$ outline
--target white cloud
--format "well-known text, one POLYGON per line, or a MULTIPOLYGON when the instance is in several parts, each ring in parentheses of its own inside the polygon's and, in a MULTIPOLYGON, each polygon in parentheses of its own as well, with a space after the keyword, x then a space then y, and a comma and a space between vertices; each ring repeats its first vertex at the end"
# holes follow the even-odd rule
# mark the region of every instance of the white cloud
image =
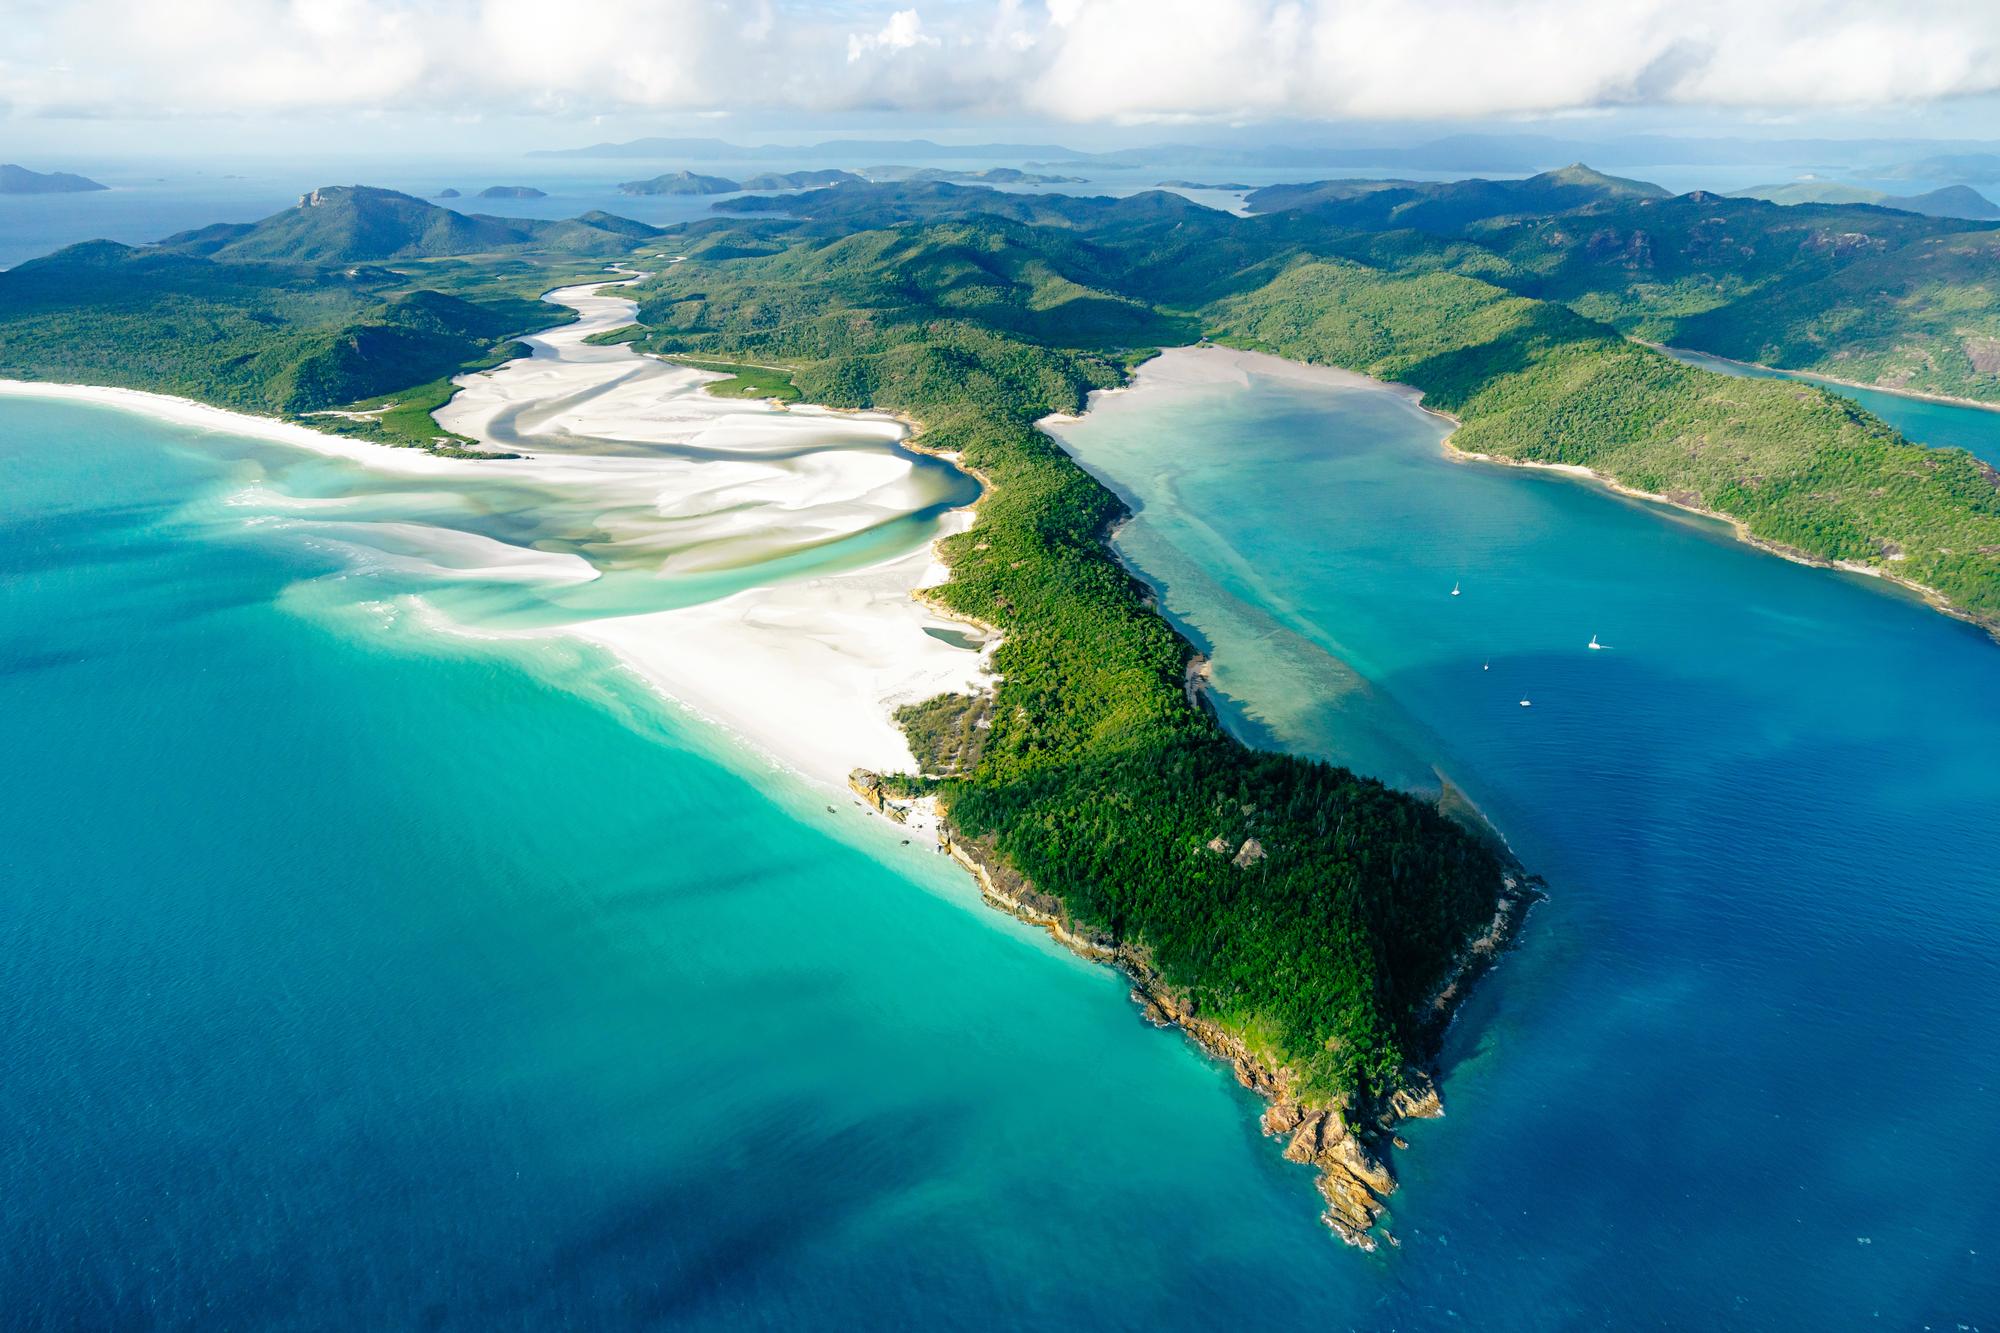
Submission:
POLYGON ((1075 119, 1261 115, 1434 119, 1628 105, 1759 107, 1881 106, 2000 90, 2000 5, 1990 0, 1908 0, 1890 16, 1872 0, 1091 0, 1060 0, 1045 68, 1027 92, 1032 106, 1075 119))
POLYGON ((0 103, 23 113, 143 114, 333 110, 834 110, 862 106, 929 112, 973 109, 1083 121, 1240 121, 1273 118, 1454 119, 1496 114, 1556 114, 1632 105, 1728 108, 1764 112, 1914 104, 2000 91, 2000 0, 1775 0, 927 0, 922 10, 864 1, 755 0, 172 0, 0 0, 0 103))
POLYGON ((871 51, 904 51, 921 45, 936 46, 941 44, 939 39, 923 33, 920 14, 914 8, 894 12, 879 31, 871 34, 849 34, 847 48, 847 60, 853 64, 871 51))

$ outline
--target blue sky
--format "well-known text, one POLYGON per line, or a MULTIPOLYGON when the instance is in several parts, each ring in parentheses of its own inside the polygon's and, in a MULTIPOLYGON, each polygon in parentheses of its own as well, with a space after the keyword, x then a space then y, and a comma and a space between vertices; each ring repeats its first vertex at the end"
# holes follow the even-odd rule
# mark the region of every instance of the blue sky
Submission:
POLYGON ((0 133, 20 147, 278 147, 301 140, 354 146, 547 146, 657 132, 768 140, 841 132, 1053 139, 1082 146, 1251 131, 1297 135, 1330 127, 1355 140, 1406 138, 1464 125, 1534 128, 1591 137, 1626 131, 1970 137, 2000 135, 2000 4, 1993 0, 1279 0, 927 0, 882 4, 821 0, 0 0, 0 133))

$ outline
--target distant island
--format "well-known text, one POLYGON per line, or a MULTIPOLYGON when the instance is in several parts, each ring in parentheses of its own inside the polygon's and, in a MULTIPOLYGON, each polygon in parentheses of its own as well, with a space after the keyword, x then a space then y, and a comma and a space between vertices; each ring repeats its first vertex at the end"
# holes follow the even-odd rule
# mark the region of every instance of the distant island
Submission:
POLYGON ((1224 172, 1253 167, 1306 171, 1328 168, 1529 175, 1580 159, 1617 167, 1659 164, 1748 166, 1778 162, 1840 162, 1858 177, 1980 184, 2000 181, 2000 153, 1966 151, 1954 140, 1907 140, 1906 152, 1931 148, 1935 155, 1883 165, 1879 140, 1776 140, 1760 137, 1704 137, 1640 134, 1596 140, 1527 133, 1461 133, 1417 143, 1157 143, 1094 153, 1061 145, 999 142, 946 144, 924 139, 892 140, 838 139, 800 144, 742 144, 716 138, 647 138, 531 152, 529 157, 650 160, 664 162, 767 162, 787 168, 802 164, 854 167, 871 162, 991 162, 1018 165, 1032 171, 1104 171, 1143 168, 1224 172))
POLYGON ((1779 184, 1755 186, 1730 192, 1730 197, 1761 199, 1785 205, 1808 204, 1862 204, 1896 209, 1926 216, 1989 220, 2000 219, 2000 206, 1968 185, 1953 185, 1916 195, 1902 196, 1857 186, 1826 181, 1808 180, 1779 184))
POLYGON ((30 170, 15 164, 0 164, 0 194, 39 194, 102 191, 110 187, 80 175, 60 172, 42 173, 30 170))
POLYGON ((681 170, 647 179, 622 182, 615 187, 623 194, 638 196, 657 195, 708 195, 739 192, 743 187, 737 182, 726 178, 698 174, 687 170, 681 170))
POLYGON ((461 193, 458 189, 451 187, 447 187, 437 193, 434 197, 440 199, 455 199, 461 197, 461 193))
POLYGON ((1046 184, 1070 181, 1076 178, 1030 174, 1014 168, 993 168, 975 171, 899 166, 871 166, 858 173, 840 169, 821 169, 760 173, 740 181, 682 170, 647 179, 620 183, 617 188, 627 195, 704 195, 756 191, 796 191, 864 181, 944 181, 989 184, 1046 184))
POLYGON ((1975 153, 1947 153, 1877 169, 1873 174, 1883 179, 1905 179, 1923 181, 1946 181, 1973 185, 2000 183, 2000 153, 1979 152, 1975 153))
POLYGON ((1073 183, 1083 183, 1084 178, 1051 174, 1034 173, 1011 167, 998 167, 973 170, 962 169, 918 168, 890 165, 864 167, 862 175, 873 181, 931 181, 993 185, 998 184, 1038 185, 1073 183))
POLYGON ((1222 191, 1233 192, 1247 192, 1257 187, 1240 183, 1202 183, 1185 180, 1166 180, 1158 183, 1160 188, 1222 191))
POLYGON ((516 185, 510 186, 496 186, 488 187, 480 191, 478 197, 490 199, 533 199, 548 197, 546 192, 534 187, 516 185))
POLYGON ((839 169, 818 169, 782 173, 768 172, 752 176, 740 182, 738 188, 748 191, 778 191, 820 188, 845 182, 859 181, 863 178, 855 173, 839 169))
POLYGON ((1081 156, 1057 145, 993 144, 944 145, 928 140, 832 140, 806 145, 744 145, 718 139, 649 137, 618 143, 601 143, 577 149, 535 150, 528 156, 564 158, 618 158, 691 161, 859 162, 866 161, 965 159, 1018 161, 1033 157, 1070 157, 1081 156))

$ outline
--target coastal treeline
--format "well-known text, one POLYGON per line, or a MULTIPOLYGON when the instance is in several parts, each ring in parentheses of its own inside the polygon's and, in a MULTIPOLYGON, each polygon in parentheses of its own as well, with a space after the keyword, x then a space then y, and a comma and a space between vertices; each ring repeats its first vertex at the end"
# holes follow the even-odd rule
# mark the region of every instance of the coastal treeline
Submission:
POLYGON ((104 240, 82 243, 0 273, 0 374, 17 378, 125 387, 179 395, 237 410, 297 418, 334 409, 356 409, 353 417, 311 417, 313 425, 392 444, 452 449, 471 443, 442 433, 428 413, 448 398, 448 377, 504 359, 514 339, 569 317, 537 297, 563 275, 601 273, 603 254, 623 254, 652 229, 636 223, 469 218, 391 191, 345 187, 314 192, 298 207, 253 224, 219 224, 138 248, 104 240))
MULTIPOLYGON (((904 312, 954 311, 1028 338, 1095 347, 1103 356, 1142 342, 1184 342, 1200 336, 1410 383, 1464 423, 1453 442, 1465 450, 1525 461, 1590 467, 1628 486, 1737 519, 1755 537, 1810 558, 1873 567, 1934 589, 1966 613, 2000 624, 2000 490, 1990 469, 1963 451, 1915 446, 1845 398, 1805 384, 1724 376, 1687 366, 1638 343, 1587 307, 1653 334, 1644 305, 1717 314, 1717 266, 1733 271, 1723 287, 1767 296, 1858 280, 1854 266, 1870 255, 1902 254, 1921 269, 1921 246, 1978 250, 2000 233, 1980 224, 1863 207, 1843 210, 1701 196, 1663 197, 1657 188, 1574 169, 1520 182, 1342 182, 1302 194, 1307 205, 1241 220, 1166 194, 1117 200, 995 195, 951 186, 844 186, 800 197, 791 221, 699 225, 690 232, 696 243, 736 257, 796 245, 795 265, 823 251, 849 270, 863 253, 896 254, 907 268, 885 298, 904 312), (1882 245, 1825 238, 1829 225, 1873 225, 1882 245), (930 275, 934 250, 970 264, 947 285, 930 275), (1648 258, 1639 277, 1624 260, 1635 247, 1648 258), (1635 242, 1633 216, 1655 228, 1635 242)), ((1967 287, 1928 317, 2000 320, 2000 300, 1967 287)), ((1914 315, 1881 315, 1904 328, 1914 315)))
POLYGON ((1250 195, 1251 206, 1370 243, 1370 260, 1390 266, 1441 264, 1520 294, 1562 304, 1640 339, 1867 383, 2000 403, 2000 229, 1990 222, 1932 216, 1867 204, 1783 204, 1698 191, 1680 195, 1576 166, 1519 181, 1337 181, 1268 187, 1250 195))
POLYGON ((1118 382, 1154 348, 1212 338, 1408 382, 1463 421, 1456 443, 1498 457, 1582 466, 1737 520, 1759 538, 1818 559, 1852 561, 1933 586, 1966 612, 2000 624, 2000 504, 1993 474, 1961 451, 1915 447, 1846 400, 1805 384, 1724 377, 1679 364, 1626 336, 1673 339, 1732 355, 1825 356, 1895 374, 1913 346, 1934 379, 2000 396, 1987 263, 1994 229, 1888 211, 1678 196, 1577 168, 1523 181, 1329 183, 1265 196, 1268 212, 1237 218, 1159 191, 1117 200, 1003 193, 938 181, 839 184, 665 231, 600 214, 556 223, 467 217, 388 191, 326 189, 262 223, 205 228, 148 248, 89 243, 0 275, 0 374, 122 385, 290 415, 342 408, 314 424, 447 449, 428 417, 454 373, 508 354, 510 338, 560 318, 531 296, 623 257, 684 253, 637 288, 638 323, 616 334, 645 350, 734 369, 738 390, 903 413, 923 423, 920 446, 953 453, 988 483, 977 526, 947 542, 953 578, 934 594, 951 609, 1004 631, 991 698, 932 700, 902 717, 925 771, 896 777, 895 790, 936 789, 960 831, 1052 899, 1078 931, 1116 943, 1310 1097, 1356 1107, 1403 1084, 1434 1029, 1433 994, 1492 916, 1508 872, 1497 849, 1419 800, 1335 767, 1241 747, 1188 697, 1189 652, 1103 541, 1121 507, 1034 424, 1118 382))
POLYGON ((1991 471, 1965 451, 1916 446, 1845 398, 1799 382, 1729 377, 1689 367, 1558 306, 1517 297, 1489 284, 1443 272, 1407 278, 1337 262, 1297 264, 1268 284, 1215 306, 1213 326, 1228 341, 1298 359, 1347 367, 1424 389, 1426 404, 1463 420, 1452 441, 1459 449, 1521 460, 1588 467, 1634 488, 1730 516, 1761 540, 1813 557, 1881 568, 1936 589, 1967 612, 2000 624, 2000 490, 1991 471))
POLYGON ((1121 505, 1033 424, 1050 412, 1079 410, 1089 389, 1119 383, 1136 348, 1192 336, 1188 319, 1078 281, 1075 256, 1050 255, 1019 226, 950 222, 927 228, 867 232, 763 253, 757 235, 714 230, 691 237, 690 258, 640 287, 638 342, 651 350, 791 366, 800 393, 815 403, 903 412, 922 422, 921 447, 954 453, 989 484, 976 527, 945 543, 953 578, 934 594, 951 609, 1002 629, 995 697, 979 707, 979 745, 961 747, 969 701, 945 699, 904 713, 918 753, 953 756, 935 782, 962 837, 983 841, 1063 909, 1075 930, 1122 944, 1273 1067, 1294 1070, 1303 1092, 1330 1100, 1394 1090, 1427 1040, 1428 1001, 1467 940, 1493 916, 1504 869, 1489 849, 1422 801, 1323 762, 1251 751, 1227 736, 1185 694, 1190 648, 1153 609, 1103 541, 1121 505))

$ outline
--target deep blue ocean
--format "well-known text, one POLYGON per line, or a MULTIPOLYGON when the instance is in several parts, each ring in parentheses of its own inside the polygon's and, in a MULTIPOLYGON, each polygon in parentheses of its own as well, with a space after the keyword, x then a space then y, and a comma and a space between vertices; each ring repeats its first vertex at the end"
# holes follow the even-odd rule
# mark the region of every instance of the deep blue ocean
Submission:
MULTIPOLYGON (((280 446, 224 439, 99 407, 0 400, 0 1128, 0 1326, 27 1329, 998 1327, 1402 1329, 1994 1327, 2000 1307, 2000 880, 1992 854, 2000 804, 2000 646, 1889 587, 1760 555, 1712 524, 1560 477, 1450 460, 1439 424, 1396 396, 1259 373, 1160 380, 1159 366, 1061 437, 1140 510, 1119 546, 1214 657, 1218 706, 1246 738, 1327 756, 1415 789, 1460 785, 1550 885, 1521 946, 1474 994, 1447 1049, 1446 1119, 1409 1127, 1391 1219, 1403 1247, 1362 1256, 1321 1228, 1310 1176, 1256 1134, 1256 1103, 1180 1037, 1145 1026, 1118 980, 982 906, 964 876, 654 699, 613 663, 559 639, 477 641, 382 619, 383 578, 258 526, 226 504, 251 475, 297 468, 280 446)), ((1947 408, 1938 430, 1983 428, 1992 415, 1947 408)))
POLYGON ((1478 990, 1453 1034, 1443 1122, 1412 1126, 1394 1213, 1405 1248, 1390 1261, 1394 1311, 1423 1327, 1448 1306, 1479 1328, 1991 1326, 2000 1310, 2000 1197, 1991 1168, 2000 1158, 2000 880, 1992 844, 2000 809, 2000 646, 1878 581, 1790 564, 1737 543, 1723 526, 1553 474, 1450 460, 1439 444, 1448 426, 1393 393, 1228 371, 1234 353, 1174 353, 1059 435, 1139 510, 1117 544, 1212 655, 1221 711, 1247 738, 1330 757, 1419 790, 1457 783, 1551 884, 1519 950, 1478 990))
POLYGON ((1119 980, 980 904, 967 876, 838 797, 801 785, 660 704, 618 667, 555 640, 495 643, 384 628, 381 580, 236 518, 220 503, 272 447, 214 438, 101 407, 11 400, 0 413, 0 1070, 0 1323, 10 1329, 553 1328, 1201 1324, 1244 1311, 1303 1326, 1327 1312, 1327 1283, 1371 1283, 1371 1268, 1320 1228, 1310 1178, 1257 1136, 1253 1101, 1186 1041, 1143 1024, 1119 980))

